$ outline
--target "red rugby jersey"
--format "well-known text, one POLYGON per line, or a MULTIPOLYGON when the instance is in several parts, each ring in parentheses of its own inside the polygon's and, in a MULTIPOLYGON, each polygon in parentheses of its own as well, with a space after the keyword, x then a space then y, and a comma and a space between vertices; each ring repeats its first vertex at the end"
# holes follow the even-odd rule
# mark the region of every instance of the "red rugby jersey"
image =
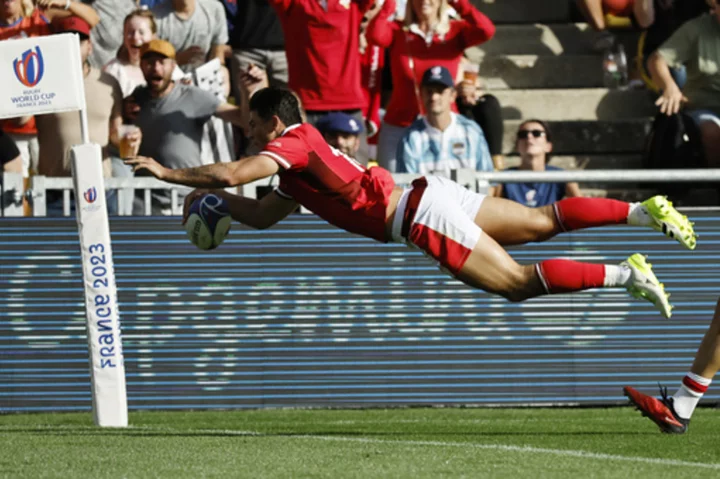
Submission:
POLYGON ((382 72, 384 65, 384 49, 374 45, 370 45, 361 57, 362 88, 365 101, 362 111, 363 116, 367 122, 372 124, 372 128, 368 130, 367 135, 369 144, 377 144, 380 121, 379 111, 381 106, 382 82, 382 72))
POLYGON ((281 166, 279 194, 293 199, 330 223, 347 231, 383 242, 388 242, 385 231, 386 209, 395 184, 389 171, 376 167, 368 169, 328 145, 320 133, 311 124, 297 124, 287 128, 279 138, 270 142, 259 154, 269 156, 281 166))

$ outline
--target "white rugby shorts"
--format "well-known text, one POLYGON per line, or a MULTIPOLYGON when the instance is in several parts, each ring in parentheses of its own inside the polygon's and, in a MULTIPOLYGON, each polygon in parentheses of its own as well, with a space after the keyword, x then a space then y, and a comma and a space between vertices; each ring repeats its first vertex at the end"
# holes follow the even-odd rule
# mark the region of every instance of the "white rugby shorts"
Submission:
POLYGON ((415 180, 410 188, 405 189, 399 201, 392 228, 392 240, 417 248, 438 262, 441 268, 456 276, 479 240, 482 230, 474 221, 486 195, 475 193, 448 179, 439 177, 424 177, 415 180))

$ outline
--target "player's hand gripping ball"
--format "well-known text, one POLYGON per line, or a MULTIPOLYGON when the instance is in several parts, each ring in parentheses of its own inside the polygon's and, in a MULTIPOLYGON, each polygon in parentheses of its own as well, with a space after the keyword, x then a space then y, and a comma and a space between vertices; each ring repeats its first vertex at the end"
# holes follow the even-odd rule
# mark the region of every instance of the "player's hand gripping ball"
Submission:
POLYGON ((213 249, 220 245, 226 237, 229 231, 231 223, 231 219, 228 206, 225 200, 218 196, 213 194, 205 194, 194 201, 190 207, 187 220, 185 226, 188 237, 192 243, 200 249, 205 250, 213 249))

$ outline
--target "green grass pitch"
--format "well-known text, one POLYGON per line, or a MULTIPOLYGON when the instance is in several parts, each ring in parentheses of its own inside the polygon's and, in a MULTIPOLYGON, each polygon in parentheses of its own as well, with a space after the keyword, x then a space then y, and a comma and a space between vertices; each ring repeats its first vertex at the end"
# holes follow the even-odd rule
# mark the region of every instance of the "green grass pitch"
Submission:
POLYGON ((720 409, 698 409, 687 435, 679 436, 662 435, 654 424, 629 408, 589 409, 432 409, 194 411, 182 412, 139 412, 130 414, 131 428, 117 430, 94 428, 90 414, 40 414, 0 416, 0 477, 15 478, 139 478, 150 477, 185 478, 220 477, 275 478, 360 478, 379 477, 410 478, 467 477, 529 478, 546 477, 559 478, 720 477, 720 409))

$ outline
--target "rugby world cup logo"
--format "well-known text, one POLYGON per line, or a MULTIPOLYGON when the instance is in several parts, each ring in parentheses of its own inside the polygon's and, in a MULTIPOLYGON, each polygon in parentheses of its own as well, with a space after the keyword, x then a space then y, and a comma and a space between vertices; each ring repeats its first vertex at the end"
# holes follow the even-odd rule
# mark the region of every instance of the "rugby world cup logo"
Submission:
POLYGON ((13 61, 14 74, 20 83, 29 88, 35 87, 39 83, 43 76, 44 72, 44 60, 39 46, 36 46, 34 50, 30 49, 26 51, 18 58, 13 61))
POLYGON ((83 196, 87 203, 92 203, 96 201, 97 197, 97 192, 95 187, 92 187, 85 191, 83 196))

